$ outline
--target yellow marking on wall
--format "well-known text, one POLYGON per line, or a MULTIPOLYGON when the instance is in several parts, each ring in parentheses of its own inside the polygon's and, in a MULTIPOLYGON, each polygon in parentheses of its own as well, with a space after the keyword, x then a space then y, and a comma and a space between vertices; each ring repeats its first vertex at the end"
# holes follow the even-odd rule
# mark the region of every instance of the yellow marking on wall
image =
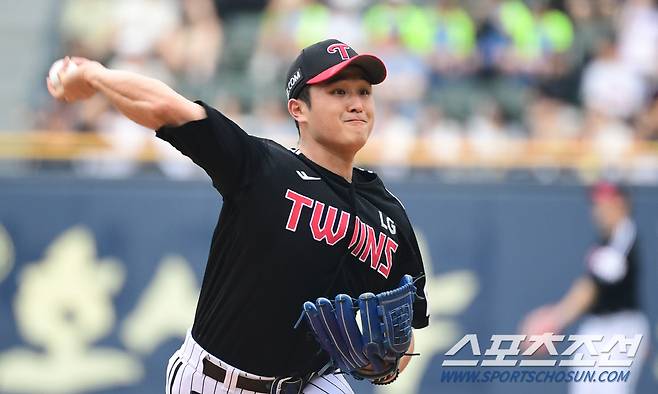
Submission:
POLYGON ((150 354, 161 344, 172 337, 184 338, 187 330, 192 325, 199 293, 199 285, 194 273, 185 259, 179 256, 167 256, 161 262, 157 272, 149 285, 144 291, 137 305, 124 321, 121 328, 120 337, 125 346, 132 351, 142 354, 150 354))
POLYGON ((93 235, 86 228, 78 226, 70 229, 54 240, 45 252, 42 260, 31 263, 21 272, 13 305, 18 331, 25 341, 41 349, 37 351, 22 347, 14 348, 0 354, 0 392, 27 393, 67 393, 101 389, 133 384, 143 377, 143 367, 140 360, 120 349, 94 346, 94 343, 108 335, 114 326, 116 318, 112 298, 122 286, 124 281, 124 271, 118 261, 110 258, 98 259, 93 235))

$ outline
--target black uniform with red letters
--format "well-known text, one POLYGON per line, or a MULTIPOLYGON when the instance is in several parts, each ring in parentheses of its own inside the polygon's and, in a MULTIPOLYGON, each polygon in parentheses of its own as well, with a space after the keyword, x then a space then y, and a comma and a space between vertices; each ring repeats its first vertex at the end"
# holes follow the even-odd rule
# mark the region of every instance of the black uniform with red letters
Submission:
MULTIPOLYGON (((193 338, 210 353, 228 363, 250 373, 266 376, 300 376, 321 368, 329 359, 306 328, 293 329, 304 302, 322 296, 331 298, 342 292, 356 297, 363 292, 378 292, 395 288, 405 273, 417 278, 425 273, 415 235, 403 206, 387 189, 375 173, 354 168, 352 183, 311 161, 300 152, 287 149, 272 141, 251 136, 219 112, 199 101, 207 111, 207 118, 177 127, 163 127, 157 131, 157 136, 167 141, 204 169, 223 198, 223 205, 213 237, 192 331, 193 338)), ((427 307, 424 297, 424 278, 416 282, 419 296, 414 304, 414 328, 422 328, 428 324, 427 307)))

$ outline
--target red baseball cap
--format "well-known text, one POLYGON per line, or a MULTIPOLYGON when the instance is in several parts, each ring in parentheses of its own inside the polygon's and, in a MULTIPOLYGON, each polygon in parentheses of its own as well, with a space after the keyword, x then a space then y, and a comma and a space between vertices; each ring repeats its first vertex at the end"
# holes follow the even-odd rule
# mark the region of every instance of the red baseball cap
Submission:
POLYGON ((603 201, 611 199, 619 199, 617 198, 625 199, 625 194, 620 187, 612 183, 604 181, 600 181, 593 186, 591 190, 591 198, 593 202, 603 201))

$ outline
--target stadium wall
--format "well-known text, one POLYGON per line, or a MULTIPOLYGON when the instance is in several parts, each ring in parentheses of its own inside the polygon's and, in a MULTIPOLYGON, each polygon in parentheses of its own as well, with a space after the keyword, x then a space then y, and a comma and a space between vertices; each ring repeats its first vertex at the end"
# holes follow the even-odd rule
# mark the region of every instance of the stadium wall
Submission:
MULTIPOLYGON (((162 393, 166 363, 191 322, 212 232, 221 204, 221 197, 206 182, 175 182, 162 179, 117 180, 113 181, 37 177, 0 180, 0 393, 162 393)), ((466 333, 477 333, 484 351, 491 334, 514 334, 523 315, 538 305, 556 300, 584 269, 584 257, 596 234, 590 219, 586 188, 577 185, 457 184, 406 181, 389 183, 391 190, 404 202, 417 231, 426 262, 432 326, 417 333, 421 356, 392 388, 377 389, 376 393, 525 393, 531 388, 535 394, 565 392, 564 383, 528 384, 462 384, 441 382, 443 354, 466 333)), ((658 187, 631 188, 641 245, 641 299, 651 320, 653 341, 658 340, 658 263, 658 187)), ((658 384, 658 360, 654 351, 644 366, 639 393, 653 393, 658 384)), ((356 392, 373 393, 371 386, 355 381, 356 392)))

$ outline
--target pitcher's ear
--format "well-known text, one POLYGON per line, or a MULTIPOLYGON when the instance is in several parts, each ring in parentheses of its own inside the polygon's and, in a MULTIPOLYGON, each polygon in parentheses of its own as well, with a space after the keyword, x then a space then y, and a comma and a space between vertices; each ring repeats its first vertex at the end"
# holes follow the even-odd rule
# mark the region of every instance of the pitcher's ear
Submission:
POLYGON ((305 121, 306 115, 306 111, 308 110, 308 106, 301 100, 297 99, 290 99, 287 106, 289 114, 291 115, 293 119, 297 122, 305 121))

